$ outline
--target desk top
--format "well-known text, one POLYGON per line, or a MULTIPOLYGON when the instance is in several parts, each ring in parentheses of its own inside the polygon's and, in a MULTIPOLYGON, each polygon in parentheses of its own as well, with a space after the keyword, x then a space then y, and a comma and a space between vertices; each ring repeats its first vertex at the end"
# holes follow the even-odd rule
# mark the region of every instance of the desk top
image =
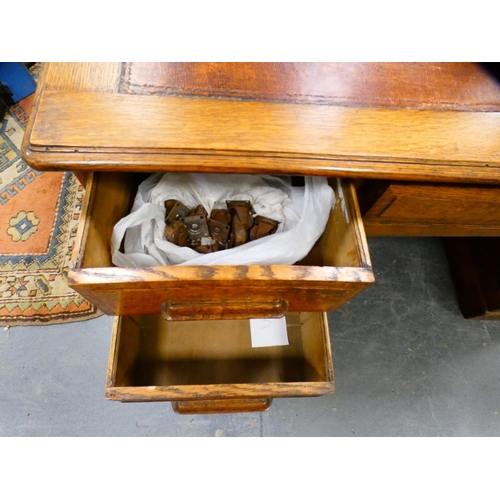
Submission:
POLYGON ((486 66, 475 63, 46 63, 43 68, 23 146, 23 155, 28 164, 40 170, 77 170, 189 171, 339 176, 451 182, 500 183, 500 82, 486 66))

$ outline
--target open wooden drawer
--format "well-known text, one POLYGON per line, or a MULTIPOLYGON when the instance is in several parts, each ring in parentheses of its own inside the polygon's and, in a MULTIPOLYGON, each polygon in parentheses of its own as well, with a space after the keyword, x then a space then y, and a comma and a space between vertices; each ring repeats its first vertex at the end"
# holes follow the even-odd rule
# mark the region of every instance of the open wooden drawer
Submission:
POLYGON ((326 313, 292 313, 286 315, 289 345, 251 348, 250 320, 219 320, 174 322, 166 321, 161 315, 125 316, 115 318, 106 392, 107 399, 132 402, 171 401, 175 410, 180 413, 216 413, 266 410, 273 397, 317 396, 334 392, 334 378, 326 313))
POLYGON ((336 202, 325 231, 307 257, 295 265, 243 266, 172 266, 141 268, 117 268, 111 263, 110 243, 113 226, 130 211, 139 183, 145 178, 142 174, 123 172, 104 172, 89 175, 86 198, 74 252, 73 267, 68 274, 68 282, 72 287, 106 314, 115 315, 157 314, 162 311, 170 319, 203 319, 273 317, 283 316, 284 312, 319 311, 331 311, 339 307, 372 283, 374 279, 368 249, 354 189, 349 181, 332 179, 331 184, 336 193, 336 202))

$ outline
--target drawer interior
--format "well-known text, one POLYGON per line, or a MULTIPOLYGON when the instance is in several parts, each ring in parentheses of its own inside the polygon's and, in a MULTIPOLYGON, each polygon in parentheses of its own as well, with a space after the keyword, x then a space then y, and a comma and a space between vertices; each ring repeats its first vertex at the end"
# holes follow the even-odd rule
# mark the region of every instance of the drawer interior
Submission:
POLYGON ((252 348, 249 320, 227 320, 166 322, 161 315, 125 316, 116 318, 114 336, 110 359, 107 395, 110 399, 133 400, 180 400, 195 397, 235 397, 253 396, 272 397, 277 395, 316 395, 333 389, 333 370, 326 317, 325 313, 292 313, 286 315, 289 345, 252 348))
MULTIPOLYGON (((103 172, 92 174, 86 188, 92 195, 86 208, 85 236, 81 240, 75 264, 76 269, 114 267, 111 261, 110 241, 114 225, 122 218, 129 214, 140 183, 146 178, 147 174, 123 172, 103 172)), ((331 213, 329 221, 323 235, 316 243, 309 255, 294 265, 345 267, 367 267, 371 266, 363 231, 360 236, 360 229, 357 223, 357 206, 352 206, 351 200, 355 193, 348 183, 343 184, 339 179, 331 179, 330 183, 336 194, 337 202, 331 213)))

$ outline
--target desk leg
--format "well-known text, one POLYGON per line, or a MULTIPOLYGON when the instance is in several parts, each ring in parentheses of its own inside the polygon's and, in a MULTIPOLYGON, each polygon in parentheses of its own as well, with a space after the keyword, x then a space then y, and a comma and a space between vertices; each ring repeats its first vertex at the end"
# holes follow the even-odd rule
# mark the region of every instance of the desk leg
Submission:
POLYGON ((449 238, 442 238, 459 304, 463 316, 468 319, 500 319, 500 237, 451 237, 449 238))

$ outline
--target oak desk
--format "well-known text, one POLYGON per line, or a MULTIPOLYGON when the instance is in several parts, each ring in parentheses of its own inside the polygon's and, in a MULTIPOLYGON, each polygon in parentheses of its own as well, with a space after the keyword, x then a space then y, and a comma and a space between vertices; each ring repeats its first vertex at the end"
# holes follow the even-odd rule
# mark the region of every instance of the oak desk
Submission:
POLYGON ((500 307, 500 246, 495 236, 500 236, 500 83, 484 66, 468 63, 45 63, 23 145, 23 155, 28 165, 41 170, 72 170, 84 183, 87 172, 93 173, 87 187, 87 223, 82 224, 76 259, 82 266, 70 275, 70 284, 107 313, 117 315, 107 390, 108 398, 130 401, 173 400, 177 412, 265 410, 271 397, 317 395, 333 391, 333 372, 325 311, 334 310, 374 281, 365 235, 411 235, 446 236, 449 259, 464 316, 495 318, 500 307), (182 171, 340 177, 337 189, 345 191, 348 218, 334 208, 327 230, 311 254, 297 266, 214 266, 210 269, 156 268, 119 270, 110 266, 109 239, 112 224, 126 214, 141 172, 182 171), (242 318, 278 316, 288 309, 287 320, 292 341, 291 354, 277 348, 268 360, 243 347, 249 325, 238 320, 234 327, 218 322, 224 341, 210 345, 210 336, 188 321, 177 327, 154 319, 161 307, 170 319, 242 318), (181 299, 181 306, 163 303, 173 292, 181 299), (189 375, 181 368, 191 355, 189 375), (208 378, 192 382, 193 372, 208 378), (142 319, 134 319, 131 314, 143 314, 142 319))

